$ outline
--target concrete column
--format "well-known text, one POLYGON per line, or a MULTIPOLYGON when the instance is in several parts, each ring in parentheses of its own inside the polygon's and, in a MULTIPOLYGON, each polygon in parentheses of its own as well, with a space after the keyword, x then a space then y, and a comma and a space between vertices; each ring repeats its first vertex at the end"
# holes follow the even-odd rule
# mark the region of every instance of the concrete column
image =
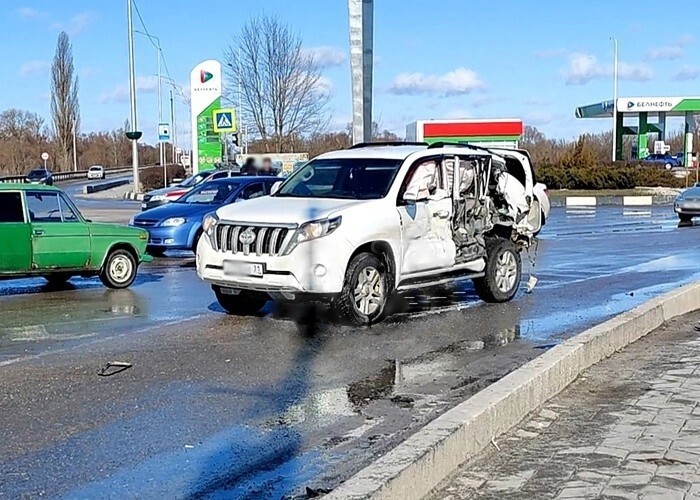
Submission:
POLYGON ((659 112, 658 115, 658 124, 657 126, 659 130, 659 140, 664 141, 665 141, 667 127, 666 126, 667 121, 666 112, 659 112))
POLYGON ((649 154, 648 147, 648 112, 639 112, 639 124, 637 140, 637 154, 640 159, 645 157, 649 154))
POLYGON ((615 160, 619 161, 624 159, 623 148, 624 124, 624 117, 623 113, 618 112, 616 116, 616 137, 614 138, 615 142, 615 160))
POLYGON ((371 141, 372 125, 372 98, 373 76, 373 0, 348 0, 350 40, 353 120, 352 126, 354 143, 371 141))
POLYGON ((690 162, 693 149, 693 137, 695 130, 695 125, 694 112, 686 111, 685 114, 685 124, 684 129, 685 133, 684 150, 684 162, 686 167, 690 166, 690 162))

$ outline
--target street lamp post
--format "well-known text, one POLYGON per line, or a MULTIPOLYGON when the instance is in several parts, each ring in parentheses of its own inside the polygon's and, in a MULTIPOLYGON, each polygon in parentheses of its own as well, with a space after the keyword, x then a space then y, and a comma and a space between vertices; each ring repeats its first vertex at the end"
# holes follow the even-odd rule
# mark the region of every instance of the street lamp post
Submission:
POLYGON ((132 142, 132 159, 134 186, 134 192, 140 193, 138 147, 138 141, 140 134, 137 130, 136 92, 134 62, 134 45, 133 30, 132 7, 132 0, 127 0, 127 6, 128 36, 128 41, 130 93, 131 121, 131 131, 126 135, 132 142))
POLYGON ((77 153, 78 155, 77 149, 76 128, 76 121, 74 121, 72 125, 72 131, 73 153, 73 163, 74 171, 77 172, 77 153))
MULTIPOLYGON (((139 30, 133 30, 136 32, 149 38, 149 39, 156 49, 157 57, 157 72, 158 86, 157 90, 158 106, 158 117, 159 125, 163 120, 162 91, 162 79, 163 79, 161 67, 162 53, 162 49, 159 37, 150 34, 139 30)), ((163 143, 159 139, 159 161, 165 170, 165 148, 163 143)))
POLYGON ((610 37, 610 39, 614 44, 614 53, 613 76, 613 116, 612 139, 612 161, 615 162, 617 158, 617 105, 618 83, 618 40, 614 37, 610 37))

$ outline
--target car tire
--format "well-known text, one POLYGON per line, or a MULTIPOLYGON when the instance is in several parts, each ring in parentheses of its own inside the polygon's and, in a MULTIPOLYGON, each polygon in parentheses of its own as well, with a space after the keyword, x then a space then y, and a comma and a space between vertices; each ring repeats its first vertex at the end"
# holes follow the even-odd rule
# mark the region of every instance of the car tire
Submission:
POLYGON ((380 321, 385 317, 387 300, 390 294, 390 285, 388 281, 386 267, 380 258, 370 253, 360 253, 351 260, 346 271, 344 283, 341 293, 334 301, 333 306, 335 312, 340 318, 356 326, 366 326, 380 321))
POLYGON ((132 284, 136 277, 138 264, 134 256, 130 251, 123 249, 116 249, 109 253, 99 274, 99 278, 106 287, 114 289, 123 289, 128 287, 132 284))
POLYGON ((57 272, 44 276, 44 279, 51 285, 62 285, 68 282, 72 277, 70 273, 57 272))
POLYGON ((191 248, 192 252, 196 254, 199 241, 202 237, 203 233, 202 229, 199 229, 195 235, 193 241, 192 247, 191 248))
POLYGON ((241 291, 236 295, 232 295, 223 293, 222 288, 216 285, 211 285, 219 305, 228 313, 234 315, 256 315, 269 300, 269 296, 263 293, 248 291, 241 291))
POLYGON ((485 273, 483 277, 474 279, 473 282, 476 293, 484 302, 498 303, 507 302, 515 296, 519 286, 522 270, 521 258, 516 246, 512 241, 501 238, 488 239, 485 247, 487 251, 485 273))
POLYGON ((671 170, 672 169, 672 165, 670 163, 666 163, 665 165, 665 169, 667 170, 671 170))

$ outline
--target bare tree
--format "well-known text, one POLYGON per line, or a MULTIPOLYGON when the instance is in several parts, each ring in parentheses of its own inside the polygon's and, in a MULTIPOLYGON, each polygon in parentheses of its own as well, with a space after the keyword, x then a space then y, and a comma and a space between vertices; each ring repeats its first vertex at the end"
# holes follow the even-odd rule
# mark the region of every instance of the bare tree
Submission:
POLYGON ((51 73, 51 109, 54 133, 57 151, 57 165, 60 170, 69 170, 71 163, 73 148, 72 135, 74 131, 78 135, 80 118, 78 96, 79 79, 74 74, 74 69, 71 44, 68 35, 62 31, 59 35, 51 73))
POLYGON ((322 76, 318 65, 311 55, 302 50, 302 39, 277 17, 262 16, 249 20, 241 31, 224 50, 226 70, 230 82, 235 82, 225 90, 228 101, 238 105, 238 82, 240 82, 242 113, 247 123, 252 123, 262 142, 279 153, 290 146, 294 137, 316 133, 328 123, 327 105, 331 93, 322 76))

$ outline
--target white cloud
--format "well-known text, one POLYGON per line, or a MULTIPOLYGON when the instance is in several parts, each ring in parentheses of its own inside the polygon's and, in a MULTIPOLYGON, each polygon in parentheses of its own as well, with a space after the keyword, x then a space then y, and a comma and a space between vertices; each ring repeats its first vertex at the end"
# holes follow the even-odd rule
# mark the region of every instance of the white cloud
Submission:
POLYGON ((71 35, 78 35, 86 30, 94 19, 94 15, 88 12, 82 12, 73 16, 66 22, 56 22, 52 23, 51 28, 60 31, 65 31, 71 35))
POLYGON ((26 19, 34 19, 46 17, 46 13, 30 7, 21 7, 15 11, 21 18, 26 19))
POLYGON ((685 34, 680 36, 678 40, 675 43, 661 46, 654 48, 648 50, 646 54, 645 59, 649 61, 666 60, 677 60, 685 55, 684 47, 693 42, 694 40, 694 36, 690 34, 685 34))
POLYGON ((30 76, 38 74, 43 74, 48 72, 51 66, 50 62, 38 60, 32 61, 27 61, 20 67, 18 72, 20 76, 30 76))
MULTIPOLYGON (((113 90, 101 94, 97 101, 103 104, 114 102, 126 102, 130 97, 130 90, 128 84, 122 84, 116 86, 113 90)), ((136 87, 137 93, 139 92, 148 94, 157 92, 158 82, 158 78, 155 76, 136 76, 136 87)))
POLYGON ((675 81, 685 81, 696 80, 700 75, 700 67, 696 66, 682 66, 677 72, 672 75, 671 79, 675 81))
MULTIPOLYGON (((584 53, 574 53, 569 56, 568 67, 562 72, 567 85, 583 85, 595 79, 606 77, 611 77, 613 73, 613 68, 612 64, 600 64, 595 55, 584 53)), ((638 81, 649 81, 653 76, 653 70, 647 65, 639 63, 633 63, 619 62, 618 67, 618 77, 623 80, 638 81)))
POLYGON ((315 85, 315 89, 319 96, 327 97, 331 95, 333 90, 333 84, 331 80, 325 76, 320 75, 315 85))
POLYGON ((329 67, 342 65, 347 59, 346 52, 337 47, 329 46, 319 46, 317 47, 303 49, 303 53, 308 56, 313 58, 314 62, 320 67, 329 67))
POLYGON ((680 58, 684 56, 684 50, 681 46, 675 45, 666 45, 655 48, 649 49, 646 54, 645 59, 649 61, 666 60, 675 60, 680 58))
POLYGON ((437 94, 445 96, 468 94, 480 89, 484 88, 484 84, 480 79, 477 73, 470 69, 461 67, 442 75, 428 75, 421 73, 402 73, 395 77, 389 89, 390 93, 402 95, 431 94, 437 94))

